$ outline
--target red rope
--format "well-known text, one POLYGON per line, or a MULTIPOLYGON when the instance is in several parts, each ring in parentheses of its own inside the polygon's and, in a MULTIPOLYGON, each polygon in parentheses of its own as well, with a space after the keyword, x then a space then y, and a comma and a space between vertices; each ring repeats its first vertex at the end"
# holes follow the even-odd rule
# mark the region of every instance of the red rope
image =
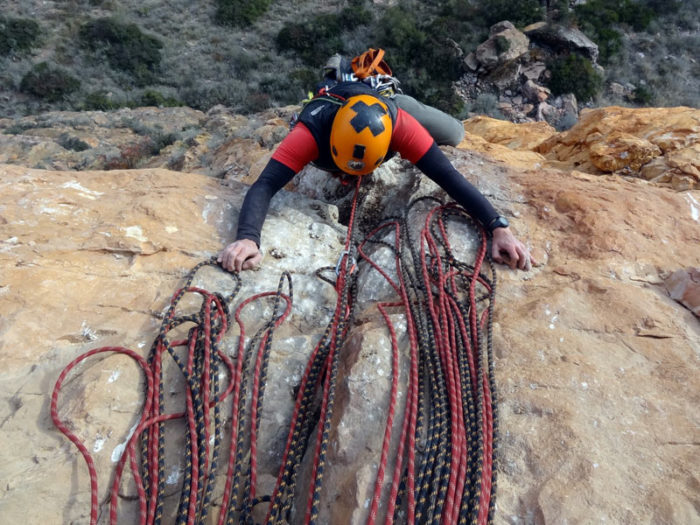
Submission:
MULTIPOLYGON (((331 385, 331 368, 335 355, 338 336, 342 338, 344 334, 338 334, 339 324, 349 317, 350 305, 346 304, 345 311, 341 311, 343 303, 342 290, 344 290, 349 273, 348 261, 352 242, 354 224, 358 201, 360 187, 362 180, 361 175, 356 182, 344 248, 340 263, 340 270, 336 282, 336 291, 339 292, 331 326, 331 340, 329 350, 324 369, 323 391, 319 421, 323 422, 325 419, 331 385)), ((314 484, 317 479, 321 452, 323 432, 323 425, 319 423, 316 439, 313 465, 310 478, 314 484)), ((314 491, 310 489, 306 508, 305 523, 310 523, 314 496, 314 491)), ((349 330, 346 325, 345 331, 349 330)))
MULTIPOLYGON (((88 467, 91 487, 91 513, 90 524, 96 524, 99 511, 97 475, 93 459, 83 443, 66 425, 60 418, 58 414, 58 397, 64 381, 69 372, 77 365, 84 360, 99 353, 112 352, 124 354, 135 360, 143 370, 147 381, 145 404, 140 420, 133 434, 129 437, 124 451, 118 463, 114 486, 111 494, 110 517, 111 523, 116 523, 116 512, 118 493, 118 482, 124 467, 126 458, 130 456, 135 442, 146 424, 151 407, 151 393, 153 389, 153 376, 149 366, 145 359, 132 350, 121 347, 102 347, 87 352, 79 356, 66 366, 59 376, 54 387, 51 399, 51 417, 55 425, 80 451, 88 467)), ((140 505, 140 523, 145 523, 146 513, 145 493, 137 469, 134 475, 137 486, 140 505)))
MULTIPOLYGON (((130 463, 138 494, 141 525, 149 525, 159 519, 159 455, 163 421, 185 417, 190 441, 191 480, 186 511, 186 523, 193 524, 206 512, 201 495, 208 492, 209 472, 212 468, 210 444, 211 407, 232 395, 231 431, 227 472, 218 525, 226 523, 239 495, 234 493, 233 474, 239 472, 236 460, 244 451, 238 450, 242 437, 242 390, 245 379, 246 329, 241 319, 242 310, 252 302, 264 297, 277 296, 287 302, 284 311, 272 321, 260 338, 254 358, 250 420, 250 475, 244 513, 256 502, 259 405, 264 387, 260 379, 266 368, 266 353, 273 329, 282 324, 292 309, 291 297, 281 293, 267 292, 250 297, 238 306, 233 316, 241 329, 235 362, 217 350, 217 355, 229 370, 230 378, 224 391, 215 400, 211 398, 212 378, 211 374, 212 354, 227 328, 226 308, 215 294, 189 286, 175 292, 160 336, 156 342, 150 364, 133 351, 119 347, 106 347, 93 350, 77 358, 63 370, 55 385, 51 403, 51 414, 55 424, 79 449, 88 467, 91 483, 91 524, 96 523, 98 511, 97 476, 93 460, 85 446, 58 417, 57 399, 66 376, 79 362, 97 353, 111 351, 125 354, 137 361, 146 375, 147 385, 143 411, 136 427, 127 440, 110 493, 110 521, 116 523, 119 486, 126 461, 130 463), (162 414, 161 395, 153 384, 162 380, 162 354, 179 347, 187 347, 185 370, 187 388, 184 414, 162 414), (197 293, 203 296, 202 325, 190 330, 187 340, 168 342, 164 337, 174 323, 174 306, 185 291, 197 293), (151 494, 147 497, 134 452, 136 442, 143 432, 148 432, 148 447, 145 465, 151 494), (198 388, 192 382, 195 365, 202 376, 198 388), (198 340, 203 340, 202 355, 195 355, 198 340), (220 329, 212 339, 212 327, 218 323, 220 329), (195 398, 194 388, 198 389, 200 397, 195 398)), ((474 267, 468 271, 457 269, 444 261, 443 252, 431 230, 431 224, 437 224, 445 252, 452 258, 445 222, 440 214, 452 206, 440 206, 428 212, 419 235, 419 272, 429 291, 426 295, 428 315, 438 363, 445 381, 451 441, 448 457, 447 486, 442 510, 437 510, 442 524, 458 523, 469 467, 469 444, 462 391, 466 387, 477 401, 477 424, 483 437, 476 522, 481 525, 488 522, 492 486, 494 425, 491 386, 479 331, 490 318, 490 306, 478 318, 476 295, 477 286, 491 288, 480 272, 486 253, 486 239, 484 231, 474 267), (468 318, 464 319, 457 301, 464 279, 468 280, 468 318)), ((389 221, 371 232, 368 239, 387 229, 394 237, 392 248, 396 254, 394 265, 396 276, 392 277, 364 252, 365 240, 358 248, 359 255, 378 271, 398 295, 398 300, 379 303, 378 308, 388 329, 391 342, 391 389, 380 458, 368 519, 368 525, 375 525, 381 503, 398 401, 399 346, 397 333, 388 310, 400 307, 405 314, 410 353, 409 375, 404 412, 386 508, 385 524, 393 523, 401 480, 405 480, 406 522, 413 524, 416 519, 416 447, 419 401, 419 327, 411 311, 412 300, 404 279, 401 256, 401 226, 398 221, 389 221)), ((354 268, 350 253, 361 178, 357 178, 348 230, 335 284, 338 296, 324 349, 323 362, 313 385, 307 384, 323 340, 314 349, 305 369, 297 395, 280 471, 271 499, 267 522, 279 492, 286 482, 283 478, 304 396, 314 391, 320 393, 321 403, 318 429, 315 436, 309 495, 306 506, 305 523, 315 520, 321 457, 325 458, 324 425, 332 406, 333 379, 339 347, 350 328, 348 321, 353 298, 346 296, 350 275, 354 268)))
MULTIPOLYGON (((135 360, 143 370, 147 381, 143 409, 137 426, 129 436, 124 450, 118 462, 110 494, 110 523, 117 524, 119 489, 124 468, 128 459, 137 489, 140 513, 139 524, 150 524, 154 522, 157 507, 158 465, 158 446, 160 435, 160 423, 174 419, 186 417, 190 435, 192 465, 192 484, 187 519, 188 523, 194 523, 198 509, 198 480, 201 468, 205 479, 209 467, 207 460, 202 467, 198 463, 198 451, 192 392, 188 381, 185 413, 160 414, 160 402, 158 392, 154 386, 155 380, 161 376, 162 355, 166 348, 164 337, 169 328, 163 330, 161 338, 157 342, 151 364, 133 350, 121 347, 103 347, 91 350, 77 357, 63 369, 55 384, 51 400, 51 417, 57 428, 78 448, 88 467, 91 487, 91 525, 96 524, 99 510, 97 474, 93 459, 85 446, 58 416, 58 398, 66 377, 80 362, 99 353, 112 352, 123 354, 135 360), (151 496, 147 499, 134 452, 136 443, 144 431, 149 431, 149 448, 147 452, 147 466, 151 496)), ((173 296, 171 307, 186 292, 200 293, 204 302, 204 321, 209 326, 214 322, 222 324, 215 342, 219 343, 227 327, 225 308, 217 296, 199 288, 189 287, 178 290, 173 296), (216 313, 212 314, 212 304, 216 313)), ((204 378, 203 385, 207 387, 207 393, 203 393, 206 441, 209 441, 209 409, 214 405, 208 394, 211 356, 211 330, 205 326, 204 331, 209 340, 204 347, 204 378)), ((195 344, 199 336, 198 328, 190 331, 189 339, 170 343, 171 348, 187 345, 188 349, 187 373, 191 375, 195 356, 195 344)), ((222 353, 217 353, 232 374, 233 365, 230 359, 222 353)), ((174 318, 174 307, 164 321, 165 326, 174 318)), ((222 401, 231 390, 230 385, 218 401, 222 401)))
MULTIPOLYGON (((229 455, 225 487, 221 502, 221 510, 219 514, 218 525, 222 525, 226 522, 231 499, 233 470, 237 453, 238 430, 240 414, 238 410, 241 387, 243 380, 243 369, 245 358, 245 346, 246 332, 245 325, 241 318, 242 312, 246 306, 259 299, 272 296, 278 296, 285 300, 286 307, 283 313, 274 321, 273 326, 278 327, 287 317, 291 311, 292 301, 288 295, 272 292, 265 292, 250 297, 241 303, 235 311, 234 318, 240 329, 239 341, 236 356, 236 363, 229 389, 233 392, 231 427, 231 434, 229 444, 229 455)), ((269 331, 263 337, 258 347, 254 379, 250 435, 251 439, 251 483, 249 497, 251 501, 255 498, 255 485, 257 465, 257 454, 255 421, 257 417, 257 402, 260 388, 259 381, 262 351, 269 336, 269 331)))
MULTIPOLYGON (((482 231, 482 242, 476 256, 476 264, 471 272, 452 270, 445 272, 440 250, 431 232, 430 225, 436 213, 438 227, 447 251, 451 253, 446 227, 440 212, 453 206, 436 207, 427 214, 423 228, 420 233, 420 266, 424 281, 436 291, 436 298, 431 292, 427 294, 429 315, 433 325, 436 350, 440 360, 446 383, 449 405, 451 440, 448 487, 442 512, 442 524, 457 524, 468 472, 467 426, 464 417, 465 407, 461 395, 462 379, 458 361, 457 335, 464 342, 469 375, 468 380, 474 395, 478 395, 478 384, 482 384, 481 428, 484 439, 483 461, 479 503, 478 523, 487 523, 491 489, 493 424, 489 380, 475 355, 479 345, 476 318, 476 304, 475 291, 477 283, 483 286, 490 292, 490 287, 480 274, 480 269, 486 254, 486 238, 482 231), (466 277, 469 281, 469 330, 465 323, 455 299, 447 291, 458 297, 457 277, 466 277)), ((368 240, 384 229, 393 229, 396 273, 398 277, 398 283, 364 252, 366 240, 360 245, 359 253, 390 285, 401 297, 401 301, 379 303, 378 308, 388 328, 392 346, 392 385, 381 456, 367 524, 373 525, 376 521, 382 493, 382 487, 395 413, 398 365, 397 336, 386 309, 390 307, 402 306, 407 318, 407 329, 411 345, 411 366, 404 422, 402 427, 391 489, 386 507, 385 524, 392 523, 403 465, 404 449, 407 449, 407 476, 406 480, 407 510, 406 523, 415 522, 414 479, 415 422, 418 401, 416 339, 417 327, 412 316, 401 267, 400 224, 393 220, 380 226, 368 235, 368 240)), ((482 313, 481 328, 488 317, 488 309, 482 313)))

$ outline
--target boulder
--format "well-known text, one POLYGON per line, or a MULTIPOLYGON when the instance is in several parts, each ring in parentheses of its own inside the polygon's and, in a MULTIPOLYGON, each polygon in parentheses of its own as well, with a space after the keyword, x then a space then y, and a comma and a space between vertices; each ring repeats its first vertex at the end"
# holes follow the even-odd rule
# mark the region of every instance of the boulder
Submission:
MULTIPOLYGON (((533 150, 536 146, 556 133, 555 129, 543 122, 519 124, 483 116, 477 116, 464 121, 465 132, 479 136, 493 144, 499 144, 514 150, 520 150, 524 151, 533 150)), ((469 142, 464 142, 465 147, 469 147, 469 142)))
POLYGON ((599 171, 610 173, 624 170, 628 173, 638 173, 642 167, 661 154, 661 149, 657 146, 648 141, 620 131, 616 131, 609 134, 604 141, 596 141, 590 144, 589 150, 591 162, 599 171))
POLYGON ((558 116, 558 112, 556 108, 550 104, 545 101, 541 101, 537 106, 536 115, 536 120, 539 122, 544 121, 542 122, 552 123, 556 122, 558 116))
POLYGON ((546 69, 546 65, 542 62, 537 61, 535 62, 531 62, 526 64, 521 68, 520 73, 526 81, 532 81, 537 82, 540 78, 546 69))
POLYGON ((492 70, 498 65, 511 61, 523 55, 528 52, 529 41, 527 37, 508 22, 504 23, 503 22, 492 26, 489 39, 477 47, 475 54, 476 60, 487 70, 492 70))
POLYGON ((583 111, 578 123, 566 132, 554 136, 538 145, 536 150, 548 158, 591 173, 609 173, 625 169, 630 174, 672 185, 678 189, 688 189, 700 186, 699 163, 700 110, 682 107, 674 108, 651 108, 633 109, 614 106, 583 111))
POLYGON ((474 52, 470 52, 464 59, 464 63, 470 71, 477 71, 478 67, 479 67, 479 63, 474 52))
POLYGON ((520 78, 521 64, 517 61, 507 61, 497 66, 493 69, 482 75, 479 80, 479 84, 483 86, 489 86, 489 92, 493 91, 503 93, 507 91, 515 92, 519 92, 521 82, 520 78))
POLYGON ((561 108, 563 113, 572 115, 576 118, 578 117, 579 111, 577 100, 575 94, 571 93, 562 95, 558 98, 561 100, 561 108))
POLYGON ((539 103, 543 102, 547 100, 551 94, 551 90, 537 84, 531 80, 527 80, 522 86, 523 93, 531 102, 535 103, 539 103))
POLYGON ((575 28, 562 26, 545 22, 539 22, 530 25, 523 29, 524 34, 535 44, 542 45, 552 48, 557 51, 570 52, 576 52, 588 58, 591 62, 596 63, 599 55, 599 51, 598 46, 579 30, 575 28))

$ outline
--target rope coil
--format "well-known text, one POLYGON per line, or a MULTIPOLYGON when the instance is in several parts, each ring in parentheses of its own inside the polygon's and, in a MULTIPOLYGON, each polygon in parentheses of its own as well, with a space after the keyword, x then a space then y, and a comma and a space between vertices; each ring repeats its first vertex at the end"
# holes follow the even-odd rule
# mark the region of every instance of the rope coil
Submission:
POLYGON ((91 523, 98 523, 97 474, 88 450, 58 417, 58 395, 67 375, 79 362, 100 352, 119 352, 135 359, 146 377, 144 410, 117 466, 111 492, 110 523, 117 523, 118 490, 127 460, 138 492, 141 525, 159 524, 163 518, 165 481, 165 422, 185 418, 185 473, 175 523, 210 523, 216 479, 225 480, 218 512, 217 524, 252 523, 255 507, 267 503, 265 523, 284 524, 303 513, 305 523, 319 523, 340 353, 353 325, 359 287, 357 265, 377 271, 395 293, 395 299, 377 304, 391 343, 391 386, 380 456, 367 522, 372 525, 383 517, 385 523, 488 523, 494 518, 494 461, 497 424, 491 333, 496 274, 486 259, 486 236, 459 207, 424 198, 411 203, 404 217, 387 219, 354 248, 353 227, 360 186, 358 177, 346 244, 336 267, 335 281, 321 277, 335 286, 338 296, 332 318, 309 358, 298 389, 275 487, 270 495, 257 496, 258 436, 274 330, 290 315, 293 299, 291 275, 283 272, 276 292, 264 292, 241 302, 232 315, 241 332, 233 359, 220 350, 219 345, 231 322, 229 309, 241 286, 239 275, 233 274, 234 290, 227 298, 190 285, 201 266, 217 264, 212 260, 196 266, 173 297, 147 359, 122 347, 103 347, 79 356, 63 370, 56 383, 51 402, 51 416, 57 427, 77 446, 89 467, 91 483, 91 523), (185 411, 175 414, 164 413, 163 356, 170 354, 186 381, 185 411), (456 221, 466 224, 480 239, 474 262, 458 261, 449 242, 448 225, 456 221), (399 335, 390 317, 398 312, 405 316, 408 341, 408 381, 402 421, 397 421, 400 362, 399 335), (248 342, 241 312, 255 300, 273 300, 272 312, 248 342), (183 296, 192 293, 203 298, 199 314, 175 315, 183 296), (310 450, 310 476, 307 488, 297 487, 300 470, 310 450), (393 257, 392 270, 383 268, 373 259, 380 250, 389 250, 393 257), (230 437, 225 440, 223 401, 231 396, 230 437), (168 333, 184 324, 189 326, 186 339, 170 340, 168 333), (219 475, 219 461, 224 450, 227 454, 225 474, 219 475), (308 496, 302 509, 295 498, 299 492, 308 496), (392 434, 399 433, 397 450, 391 450, 392 434), (387 472, 390 459, 395 458, 393 472, 387 472), (229 375, 225 385, 220 378, 222 370, 229 375))

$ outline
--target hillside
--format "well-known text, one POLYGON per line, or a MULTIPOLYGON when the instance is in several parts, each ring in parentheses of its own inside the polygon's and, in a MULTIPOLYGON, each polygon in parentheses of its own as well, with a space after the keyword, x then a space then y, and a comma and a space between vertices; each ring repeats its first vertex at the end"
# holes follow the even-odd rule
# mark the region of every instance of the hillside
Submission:
POLYGON ((588 0, 593 12, 583 12, 586 2, 580 2, 562 15, 563 2, 545 2, 553 7, 546 16, 538 0, 519 0, 515 4, 494 0, 441 3, 410 1, 367 2, 362 0, 317 2, 280 0, 251 3, 263 13, 250 25, 241 14, 225 17, 220 7, 241 4, 236 0, 181 1, 73 0, 68 2, 29 0, 22 2, 3 2, 0 20, 0 118, 54 110, 113 109, 120 107, 184 105, 205 111, 219 103, 242 113, 251 113, 273 106, 298 103, 318 78, 321 63, 335 51, 356 54, 370 47, 384 46, 407 92, 453 113, 493 111, 484 101, 460 99, 451 86, 469 71, 462 60, 488 37, 489 26, 506 17, 520 27, 544 17, 561 18, 560 23, 576 23, 600 46, 605 83, 586 105, 623 104, 661 106, 699 106, 698 13, 700 0, 660 3, 650 0, 628 1, 616 4, 605 0, 588 0), (649 15, 640 21, 611 6, 628 4, 649 15), (232 19, 242 25, 229 25, 232 19))

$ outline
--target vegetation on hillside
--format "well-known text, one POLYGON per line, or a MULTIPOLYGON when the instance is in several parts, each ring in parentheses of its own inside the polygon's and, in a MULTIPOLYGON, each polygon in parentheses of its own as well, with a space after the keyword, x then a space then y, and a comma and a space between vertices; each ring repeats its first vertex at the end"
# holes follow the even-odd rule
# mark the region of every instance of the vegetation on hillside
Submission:
POLYGON ((215 19, 218 24, 240 27, 245 27, 255 22, 265 14, 270 6, 272 0, 216 0, 217 9, 215 19))
POLYGON ((38 45, 40 30, 39 24, 34 20, 18 18, 8 18, 0 15, 0 56, 6 56, 12 54, 20 54, 28 52, 34 47, 38 45))
POLYGON ((154 37, 143 33, 136 24, 121 22, 115 18, 99 18, 88 21, 80 27, 79 36, 81 44, 94 54, 98 60, 105 56, 112 69, 124 71, 129 74, 137 86, 144 86, 156 83, 160 65, 162 44, 160 40, 154 37))
POLYGON ((370 47, 384 47, 388 61, 401 80, 404 91, 456 115, 463 111, 463 102, 451 87, 464 73, 463 57, 487 38, 490 25, 507 18, 519 27, 544 19, 578 27, 599 45, 605 79, 580 57, 564 58, 550 65, 552 91, 573 90, 579 99, 605 103, 605 84, 614 81, 634 89, 633 103, 644 105, 698 105, 700 100, 698 52, 700 0, 591 0, 571 6, 569 0, 401 0, 391 7, 364 0, 333 0, 328 2, 269 0, 211 0, 194 4, 186 0, 173 0, 167 3, 145 3, 132 0, 77 0, 49 5, 39 0, 28 0, 9 6, 0 18, 0 116, 59 109, 107 109, 145 104, 188 105, 205 111, 216 104, 225 104, 240 112, 258 111, 272 105, 297 104, 316 83, 325 59, 337 52, 352 56, 370 47))

